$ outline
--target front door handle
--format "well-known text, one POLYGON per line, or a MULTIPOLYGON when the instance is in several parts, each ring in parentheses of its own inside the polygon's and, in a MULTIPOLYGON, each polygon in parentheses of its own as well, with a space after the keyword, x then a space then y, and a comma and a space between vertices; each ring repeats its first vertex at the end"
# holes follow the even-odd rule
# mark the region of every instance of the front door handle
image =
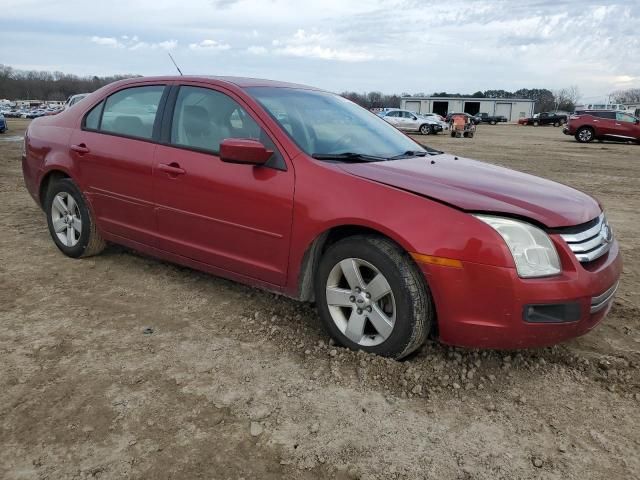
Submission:
POLYGON ((178 163, 174 162, 173 162, 169 164, 159 164, 158 167, 159 170, 173 176, 182 175, 186 173, 184 169, 182 169, 178 163))
POLYGON ((80 154, 86 154, 90 152, 90 149, 83 143, 81 143, 77 145, 74 144, 70 146, 71 150, 80 154))

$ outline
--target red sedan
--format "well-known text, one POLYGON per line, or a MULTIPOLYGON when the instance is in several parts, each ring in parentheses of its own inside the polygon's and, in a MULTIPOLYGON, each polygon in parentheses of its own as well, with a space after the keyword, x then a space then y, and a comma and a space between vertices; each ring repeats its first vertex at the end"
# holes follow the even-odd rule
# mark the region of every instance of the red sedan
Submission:
POLYGON ((23 168, 26 187, 45 212, 53 241, 64 254, 76 258, 98 254, 109 241, 164 259, 307 301, 314 301, 327 331, 343 346, 400 358, 419 348, 431 331, 448 344, 473 347, 514 348, 548 345, 583 334, 593 328, 609 311, 622 267, 619 249, 599 203, 589 196, 564 185, 473 160, 460 158, 421 146, 373 114, 339 96, 309 87, 252 79, 197 77, 136 78, 109 84, 59 115, 35 119, 26 131, 23 168))

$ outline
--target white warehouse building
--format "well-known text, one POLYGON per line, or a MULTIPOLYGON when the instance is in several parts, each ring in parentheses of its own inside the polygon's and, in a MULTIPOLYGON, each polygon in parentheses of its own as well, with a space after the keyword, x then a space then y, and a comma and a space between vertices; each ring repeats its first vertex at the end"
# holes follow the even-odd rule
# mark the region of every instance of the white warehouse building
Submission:
POLYGON ((509 99, 465 97, 402 97, 400 108, 406 110, 418 113, 436 113, 445 117, 448 113, 468 113, 472 115, 479 113, 486 113, 490 115, 503 115, 511 122, 515 122, 520 118, 533 116, 535 101, 527 99, 509 99))

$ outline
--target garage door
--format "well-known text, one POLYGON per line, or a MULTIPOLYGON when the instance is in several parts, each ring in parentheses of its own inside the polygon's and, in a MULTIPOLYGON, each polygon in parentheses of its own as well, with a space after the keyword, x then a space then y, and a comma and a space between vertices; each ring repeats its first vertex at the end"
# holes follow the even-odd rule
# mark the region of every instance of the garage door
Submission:
POLYGON ((420 101, 406 101, 405 104, 405 110, 407 110, 411 112, 420 113, 420 109, 421 103, 420 101))
POLYGON ((501 115, 506 117, 508 121, 512 120, 511 116, 512 108, 512 104, 510 103, 497 103, 496 106, 496 110, 495 115, 497 116, 501 115))

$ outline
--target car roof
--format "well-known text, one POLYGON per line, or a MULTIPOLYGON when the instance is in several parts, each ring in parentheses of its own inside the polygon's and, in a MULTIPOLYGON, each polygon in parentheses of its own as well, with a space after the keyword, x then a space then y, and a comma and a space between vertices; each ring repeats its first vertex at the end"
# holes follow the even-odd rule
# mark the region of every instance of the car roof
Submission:
POLYGON ((246 77, 224 76, 190 75, 180 76, 172 76, 136 77, 119 81, 118 85, 125 85, 130 83, 134 84, 143 81, 160 81, 164 82, 169 81, 194 81, 219 85, 232 85, 243 89, 251 87, 269 87, 292 88, 304 89, 322 91, 321 89, 305 85, 273 80, 246 77))

